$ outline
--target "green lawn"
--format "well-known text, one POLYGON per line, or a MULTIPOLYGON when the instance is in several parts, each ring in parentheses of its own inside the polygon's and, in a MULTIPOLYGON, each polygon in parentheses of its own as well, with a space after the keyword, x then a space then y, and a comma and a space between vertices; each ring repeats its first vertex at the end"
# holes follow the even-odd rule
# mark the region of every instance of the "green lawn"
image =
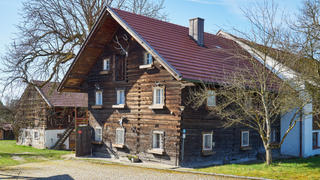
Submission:
POLYGON ((319 155, 314 157, 306 158, 300 158, 284 160, 279 160, 275 161, 272 165, 268 167, 265 163, 255 164, 234 164, 230 165, 216 166, 205 168, 196 169, 196 171, 206 172, 211 173, 226 174, 242 176, 261 177, 265 178, 278 179, 315 179, 320 180, 320 159, 319 155))
POLYGON ((0 167, 7 166, 22 164, 28 163, 39 162, 63 159, 59 156, 61 155, 70 153, 70 151, 53 150, 47 149, 37 149, 32 147, 16 145, 16 141, 14 140, 0 140, 0 167))

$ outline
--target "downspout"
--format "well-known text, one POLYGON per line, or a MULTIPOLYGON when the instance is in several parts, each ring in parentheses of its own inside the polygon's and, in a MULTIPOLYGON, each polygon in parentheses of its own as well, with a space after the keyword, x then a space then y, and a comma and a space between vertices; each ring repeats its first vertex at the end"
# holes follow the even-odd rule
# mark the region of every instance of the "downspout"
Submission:
POLYGON ((302 157, 302 110, 300 110, 300 157, 302 157))

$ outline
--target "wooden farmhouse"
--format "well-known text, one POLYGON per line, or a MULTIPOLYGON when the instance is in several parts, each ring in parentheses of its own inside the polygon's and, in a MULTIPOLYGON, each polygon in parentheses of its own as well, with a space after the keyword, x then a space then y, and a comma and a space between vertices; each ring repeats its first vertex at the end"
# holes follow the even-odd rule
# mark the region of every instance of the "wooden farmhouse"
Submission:
MULTIPOLYGON (((17 115, 15 121, 15 127, 19 128, 19 136, 17 140, 17 144, 22 145, 32 146, 36 148, 73 149, 75 146, 74 118, 77 116, 83 116, 86 114, 88 98, 87 100, 87 94, 57 92, 56 89, 59 83, 49 82, 41 88, 35 87, 37 86, 28 85, 21 97, 17 107, 17 115)), ((35 84, 40 85, 44 82, 41 81, 34 81, 35 84)))
POLYGON ((12 123, 0 123, 0 140, 13 140, 14 138, 13 130, 12 125, 12 123))
MULTIPOLYGON (((207 104, 196 110, 186 103, 190 97, 189 88, 197 88, 201 81, 217 83, 223 78, 226 72, 233 72, 237 64, 250 66, 248 62, 237 59, 228 59, 228 54, 213 51, 209 49, 234 48, 240 47, 232 40, 204 32, 204 20, 200 18, 189 19, 189 28, 115 9, 106 6, 58 88, 60 92, 88 93, 89 123, 93 130, 92 134, 93 140, 92 152, 94 156, 117 158, 130 154, 139 156, 141 160, 181 166, 194 166, 208 164, 221 164, 225 161, 233 159, 239 162, 256 159, 259 152, 264 150, 258 133, 252 129, 242 126, 238 126, 227 129, 219 128, 220 118, 208 115, 207 109, 216 105, 215 90, 211 90, 212 96, 208 97, 207 104)), ((273 138, 278 141, 278 134, 273 138)), ((277 154, 278 150, 273 153, 277 154)))

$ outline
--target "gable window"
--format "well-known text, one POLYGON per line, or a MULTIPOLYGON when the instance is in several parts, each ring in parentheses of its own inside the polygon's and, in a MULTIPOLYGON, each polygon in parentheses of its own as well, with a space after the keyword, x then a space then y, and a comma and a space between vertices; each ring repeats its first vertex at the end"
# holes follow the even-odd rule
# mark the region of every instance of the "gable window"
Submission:
POLYGON ((312 143, 313 149, 318 149, 319 148, 318 143, 318 132, 314 132, 312 135, 312 143))
POLYGON ((150 108, 148 109, 163 109, 164 105, 165 105, 164 102, 165 98, 164 97, 164 93, 165 89, 163 88, 165 87, 163 84, 162 86, 158 86, 151 88, 153 89, 152 96, 153 96, 152 99, 152 105, 148 107, 150 108))
POLYGON ((109 74, 110 68, 110 58, 105 58, 107 59, 103 59, 102 71, 100 71, 100 74, 103 74, 101 75, 105 74, 109 74))
POLYGON ((116 105, 111 106, 114 108, 125 108, 125 88, 116 88, 116 105))
POLYGON ((149 149, 148 152, 150 153, 162 155, 164 154, 164 131, 152 131, 152 143, 150 151, 149 149))
POLYGON ((245 94, 245 105, 247 109, 248 107, 248 109, 252 107, 253 95, 252 93, 248 93, 250 94, 245 94))
POLYGON ((106 71, 110 70, 110 59, 104 59, 103 62, 103 70, 108 70, 106 71))
POLYGON ((213 133, 212 131, 210 132, 203 132, 202 135, 202 149, 201 154, 204 155, 211 155, 216 153, 212 151, 213 149, 213 140, 212 135, 213 137, 213 133))
POLYGON ((142 69, 153 68, 153 58, 151 54, 147 52, 144 52, 144 58, 143 65, 140 65, 139 68, 142 69))
POLYGON ((214 90, 208 90, 207 106, 207 107, 211 107, 216 106, 216 91, 214 90))
POLYGON ((96 97, 96 105, 102 105, 103 104, 102 97, 102 91, 96 91, 96 92, 95 95, 96 93, 95 99, 96 97))
POLYGON ((96 127, 95 132, 95 141, 102 141, 102 128, 100 127, 96 127))

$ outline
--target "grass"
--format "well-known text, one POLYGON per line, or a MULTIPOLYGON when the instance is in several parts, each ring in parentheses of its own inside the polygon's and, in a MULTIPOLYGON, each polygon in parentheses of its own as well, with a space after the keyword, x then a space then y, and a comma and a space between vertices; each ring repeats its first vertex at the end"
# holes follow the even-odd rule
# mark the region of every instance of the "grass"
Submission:
POLYGON ((9 166, 28 163, 41 162, 54 160, 58 160, 62 159, 61 155, 70 153, 70 151, 55 150, 47 149, 37 149, 32 147, 16 145, 16 141, 14 140, 0 140, 0 167, 9 166))
POLYGON ((212 173, 223 174, 229 174, 241 176, 246 176, 267 178, 274 179, 300 179, 304 180, 304 179, 308 180, 313 179, 320 179, 320 159, 319 155, 314 157, 304 158, 300 158, 274 161, 274 163, 268 167, 265 163, 251 164, 235 164, 219 166, 215 166, 204 168, 195 169, 196 171, 212 173))

